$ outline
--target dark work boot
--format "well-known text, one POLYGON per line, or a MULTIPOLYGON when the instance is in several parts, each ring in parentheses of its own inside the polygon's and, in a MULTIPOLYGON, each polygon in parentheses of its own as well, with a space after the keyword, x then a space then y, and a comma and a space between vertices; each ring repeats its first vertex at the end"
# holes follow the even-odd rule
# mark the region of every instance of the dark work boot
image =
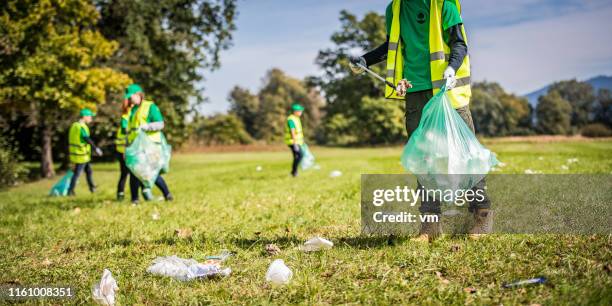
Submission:
POLYGON ((470 239, 478 239, 487 234, 489 234, 492 232, 493 220, 493 211, 489 209, 476 209, 474 213, 474 226, 470 229, 469 234, 470 239))

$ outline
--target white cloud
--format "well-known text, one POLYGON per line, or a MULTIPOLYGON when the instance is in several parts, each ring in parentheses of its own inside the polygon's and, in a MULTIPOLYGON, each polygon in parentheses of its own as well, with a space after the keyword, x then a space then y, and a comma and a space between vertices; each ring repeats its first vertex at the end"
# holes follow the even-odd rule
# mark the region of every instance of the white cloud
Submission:
POLYGON ((555 18, 537 20, 504 27, 476 29, 469 34, 474 79, 484 79, 497 81, 511 91, 522 94, 538 88, 552 81, 576 77, 582 78, 611 72, 612 46, 609 33, 611 26, 612 6, 602 10, 574 13, 555 18))

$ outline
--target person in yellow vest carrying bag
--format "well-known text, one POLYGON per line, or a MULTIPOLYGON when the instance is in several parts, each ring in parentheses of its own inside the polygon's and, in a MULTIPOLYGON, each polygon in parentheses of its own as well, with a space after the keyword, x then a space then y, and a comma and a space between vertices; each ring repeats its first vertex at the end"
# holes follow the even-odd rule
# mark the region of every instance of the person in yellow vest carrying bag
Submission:
POLYGON ((120 175, 117 187, 117 192, 116 197, 118 201, 122 201, 124 197, 125 184, 129 175, 129 170, 126 165, 125 160, 125 150, 127 143, 127 134, 130 115, 131 107, 129 100, 125 99, 121 105, 122 114, 120 120, 119 126, 117 128, 115 136, 115 154, 120 166, 120 175))
MULTIPOLYGON (((165 126, 162 114, 158 106, 150 100, 146 100, 142 88, 137 84, 131 84, 126 89, 124 99, 129 100, 131 107, 129 118, 127 135, 128 145, 132 143, 138 134, 140 130, 144 131, 152 142, 161 143, 161 131, 165 126)), ((139 196, 138 192, 142 184, 136 176, 132 173, 130 175, 130 186, 131 200, 132 204, 137 204, 139 196)), ((160 174, 156 178, 155 184, 162 192, 166 201, 172 201, 173 197, 168 188, 167 184, 160 174)), ((143 187, 143 195, 146 201, 153 199, 151 189, 143 187)))
POLYGON ((96 146, 90 137, 90 133, 88 124, 91 123, 95 114, 89 109, 82 109, 80 112, 80 119, 72 124, 69 130, 69 161, 74 164, 73 175, 69 186, 68 195, 74 196, 76 184, 81 173, 85 171, 88 185, 90 192, 95 193, 96 186, 93 181, 93 174, 90 163, 91 157, 91 153, 92 147, 98 156, 102 156, 103 152, 100 148, 96 146))
MULTIPOLYGON (((470 62, 467 47, 467 40, 462 18, 460 14, 461 8, 459 0, 393 0, 386 8, 387 41, 375 49, 360 57, 350 56, 350 66, 354 73, 363 73, 363 68, 386 60, 386 81, 396 86, 395 88, 386 85, 385 94, 387 98, 405 100, 405 124, 409 137, 419 125, 423 108, 432 97, 445 84, 451 104, 470 128, 475 131, 469 107, 471 94, 470 81, 470 62)), ((471 202, 469 208, 475 219, 474 227, 470 231, 471 237, 475 238, 490 231, 492 220, 490 209, 490 203, 485 191, 484 179, 473 188, 485 195, 484 200, 471 202)), ((440 223, 421 223, 421 229, 417 240, 426 241, 434 238, 441 233, 440 223)), ((424 199, 419 211, 424 214, 441 214, 440 202, 424 199)))
POLYGON ((291 106, 292 113, 287 117, 287 121, 285 125, 285 142, 289 147, 291 151, 293 156, 293 160, 291 174, 295 178, 298 174, 298 167, 303 155, 301 147, 304 143, 304 137, 300 118, 304 110, 303 106, 297 103, 296 103, 291 106))

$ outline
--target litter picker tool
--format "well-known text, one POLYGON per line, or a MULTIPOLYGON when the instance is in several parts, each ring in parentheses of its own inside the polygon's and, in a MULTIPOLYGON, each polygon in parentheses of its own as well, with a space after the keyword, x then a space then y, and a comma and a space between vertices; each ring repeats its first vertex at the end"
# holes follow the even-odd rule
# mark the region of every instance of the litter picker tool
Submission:
POLYGON ((371 75, 377 79, 383 82, 388 86, 389 86, 395 90, 396 88, 394 84, 388 81, 379 75, 360 63, 358 63, 354 64, 358 67, 363 69, 371 75))

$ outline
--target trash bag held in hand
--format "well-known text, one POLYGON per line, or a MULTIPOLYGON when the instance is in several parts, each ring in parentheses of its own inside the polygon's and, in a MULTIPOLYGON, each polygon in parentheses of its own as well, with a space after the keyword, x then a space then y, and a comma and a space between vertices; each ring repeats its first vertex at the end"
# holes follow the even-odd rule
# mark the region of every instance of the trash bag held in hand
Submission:
POLYGON ((172 149, 171 145, 168 144, 164 135, 162 133, 161 136, 161 143, 163 158, 163 165, 161 171, 164 174, 169 172, 170 166, 171 153, 172 149))
POLYGON ((49 195, 52 196, 66 196, 68 193, 69 188, 71 180, 73 176, 73 174, 72 170, 68 170, 66 174, 54 185, 50 191, 49 195))
POLYGON ((401 158, 401 162, 404 168, 416 175, 419 182, 427 189, 456 190, 467 190, 478 184, 498 161, 493 153, 481 145, 473 132, 451 105, 444 86, 424 107, 419 125, 410 138, 403 151, 401 158))
POLYGON ((128 168, 143 184, 147 188, 151 188, 163 167, 168 165, 169 158, 164 151, 164 145, 165 139, 162 137, 162 144, 156 143, 149 138, 144 131, 141 130, 131 144, 125 149, 125 161, 128 168))
POLYGON ((300 162, 300 165, 303 170, 307 170, 315 165, 315 158, 314 156, 309 149, 307 145, 305 143, 301 145, 301 149, 303 156, 300 162))

